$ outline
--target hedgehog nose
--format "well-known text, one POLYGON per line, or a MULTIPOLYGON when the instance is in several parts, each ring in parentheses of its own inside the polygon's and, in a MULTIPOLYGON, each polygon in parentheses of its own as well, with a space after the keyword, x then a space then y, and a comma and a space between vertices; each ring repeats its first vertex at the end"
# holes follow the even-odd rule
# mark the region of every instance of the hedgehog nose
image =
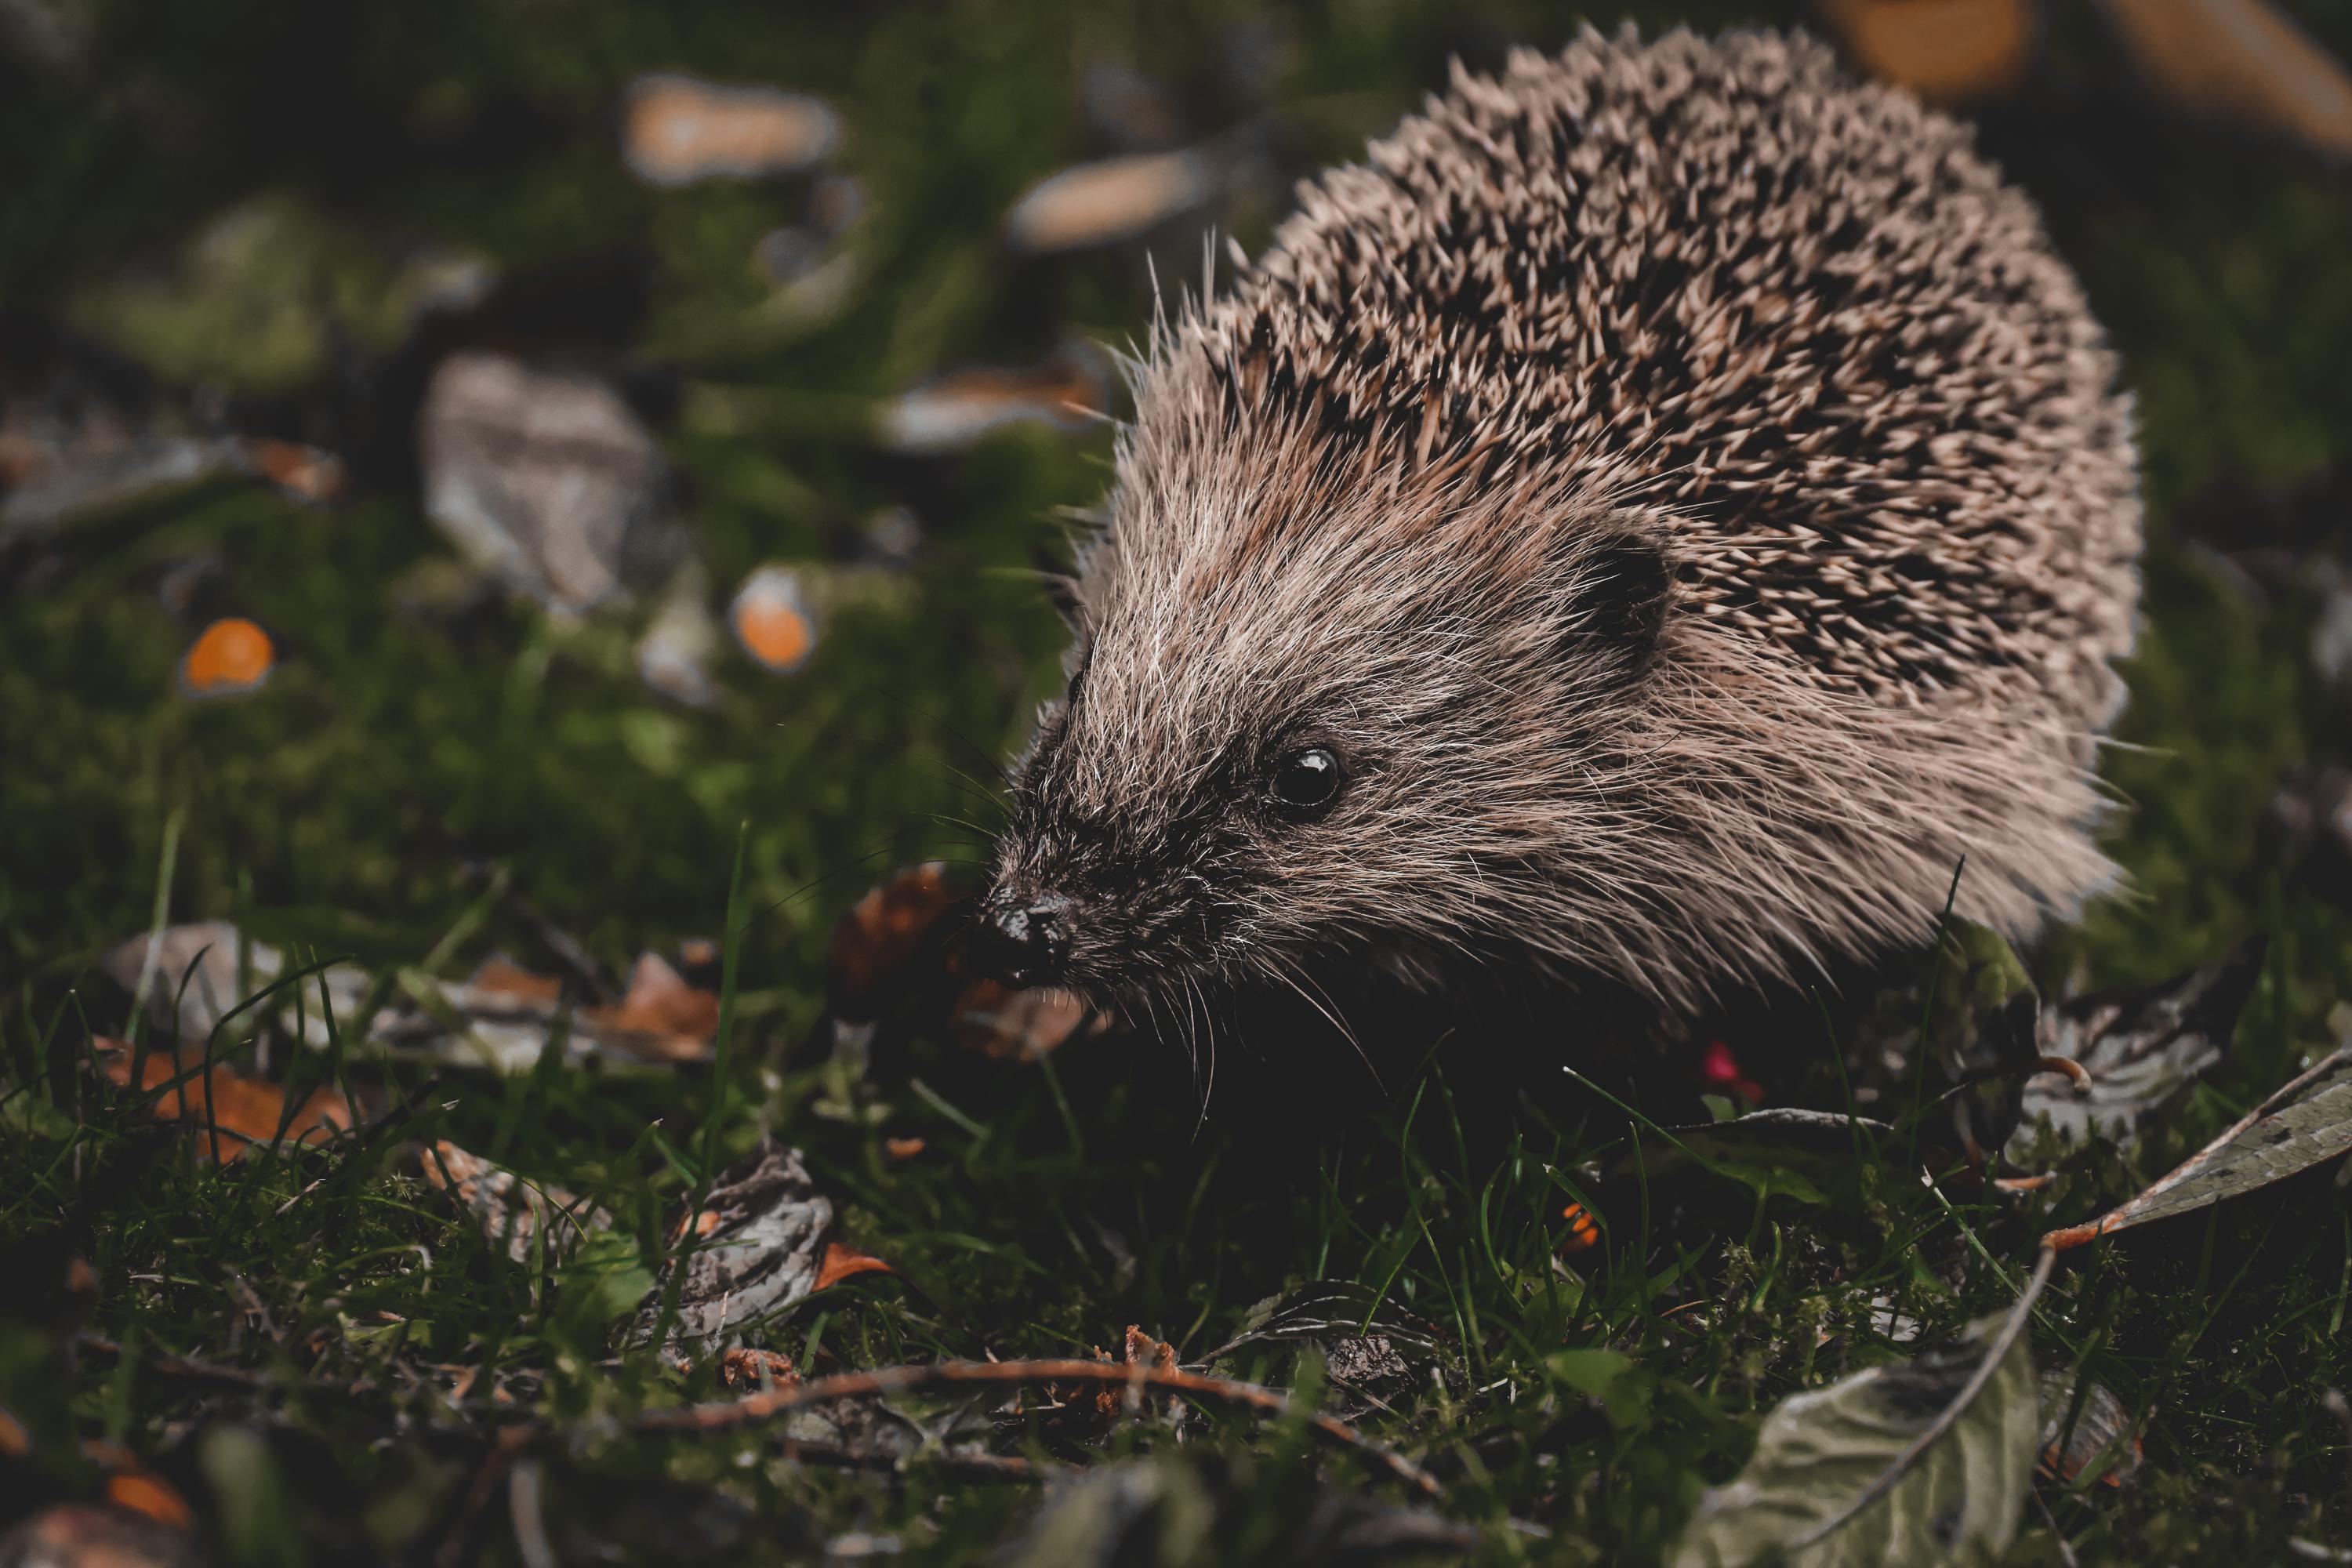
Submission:
POLYGON ((1049 984, 1060 976, 1069 956, 1072 907, 1069 900, 1057 893, 1025 894, 1000 887, 985 902, 976 933, 981 958, 995 977, 1015 987, 1049 984))

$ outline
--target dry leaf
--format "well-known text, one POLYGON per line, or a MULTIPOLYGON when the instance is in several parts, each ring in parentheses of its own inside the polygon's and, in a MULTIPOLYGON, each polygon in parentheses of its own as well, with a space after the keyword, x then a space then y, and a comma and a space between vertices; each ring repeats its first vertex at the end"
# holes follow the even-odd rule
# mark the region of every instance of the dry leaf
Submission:
POLYGON ((1024 424, 1041 424, 1066 431, 1089 427, 1108 406, 1108 379, 1097 355, 1074 345, 1027 369, 978 367, 954 372, 902 394, 883 410, 879 429, 885 444, 903 453, 933 454, 961 450, 996 431, 1024 424))
POLYGON ((773 673, 789 673, 803 665, 815 646, 815 624, 798 574, 789 567, 772 564, 758 568, 748 576, 730 605, 730 622, 738 642, 755 662, 773 673))
POLYGON ((2285 137, 2334 157, 2352 157, 2352 74, 2284 13, 2265 0, 2101 0, 2103 11, 2159 98, 2182 110, 2285 137))
POLYGON ((1074 993, 1054 988, 1012 990, 991 979, 973 983, 958 1001, 952 1021, 957 1039, 963 1046, 1000 1059, 1032 1061, 1061 1046, 1087 1022, 1090 1013, 1085 1002, 1074 993))
POLYGON ((194 1513, 178 1490, 147 1467, 128 1449, 112 1443, 92 1439, 83 1442, 83 1454, 98 1466, 104 1479, 104 1494, 110 1502, 174 1531, 193 1530, 194 1513))
MULTIPOLYGON (((326 1086, 311 1091, 289 1116, 285 1086, 246 1076, 217 1061, 206 1071, 201 1046, 181 1051, 151 1047, 142 1066, 142 1089, 152 1091, 187 1073, 188 1077, 156 1099, 149 1112, 159 1120, 194 1122, 196 1157, 229 1163, 241 1159, 251 1145, 270 1143, 284 1121, 287 1139, 303 1144, 322 1144, 356 1123, 352 1107, 339 1090, 326 1086)), ((135 1051, 127 1042, 100 1037, 92 1041, 107 1078, 119 1088, 130 1088, 135 1051)))
POLYGON ((2285 1178, 2352 1149, 2352 1047, 2340 1047, 2285 1086, 2183 1163, 2098 1220, 2053 1232, 2043 1245, 2064 1249, 2154 1220, 2191 1212, 2285 1178))
POLYGON ((937 961, 942 952, 949 913, 964 901, 964 895, 950 883, 945 862, 933 861, 900 870, 866 894, 835 923, 827 942, 827 1002, 835 1016, 853 1021, 871 1019, 910 990, 909 971, 920 960, 937 961))
POLYGON ((530 1182, 446 1141, 437 1141, 420 1161, 424 1175, 432 1185, 454 1192, 494 1245, 503 1244, 509 1258, 517 1264, 529 1264, 538 1236, 545 1234, 548 1258, 553 1262, 569 1254, 585 1236, 612 1229, 612 1217, 600 1208, 560 1187, 530 1182))
POLYGON ((1856 63, 1874 77, 1908 88, 1932 103, 1953 104, 2007 93, 2020 84, 2031 64, 2040 25, 2037 0, 1819 0, 1821 13, 1856 63))
POLYGON ((288 497, 315 506, 325 506, 342 500, 349 489, 349 472, 341 458, 335 454, 304 445, 265 437, 247 437, 240 440, 236 448, 247 468, 288 497))
POLYGON ((666 960, 649 951, 640 955, 631 973, 626 993, 617 1007, 583 1009, 582 1024, 603 1043, 629 1049, 634 1053, 675 1062, 699 1061, 710 1056, 719 1021, 719 999, 715 993, 689 985, 666 960))
POLYGON ((1006 218, 1006 235, 1013 248, 1034 255, 1109 244, 1135 237, 1206 204, 1216 195, 1215 163, 1201 149, 1137 153, 1074 166, 1049 176, 1024 194, 1006 218))
POLYGON ((2067 1423, 2075 1394, 2075 1375, 2066 1369, 2053 1369, 2042 1379, 2042 1406, 2044 1416, 2038 1468, 2044 1477, 2072 1484, 2092 1462, 2106 1453, 2107 1458, 2094 1479, 2100 1484, 2119 1489, 2142 1463, 2144 1445, 2135 1431, 2113 1451, 2108 1447, 2126 1438, 2131 1415, 2120 1398, 2103 1384, 2094 1382, 2084 1390, 2082 1405, 2069 1432, 2067 1423))
POLYGON ((907 1161, 920 1155, 926 1147, 926 1140, 920 1137, 894 1137, 884 1139, 885 1152, 894 1161, 907 1161))
POLYGON ((2260 976, 2267 943, 2260 935, 2242 943, 2226 958, 2150 987, 2088 994, 2043 1013, 2038 1033, 2042 1055, 2072 1059, 2089 1074, 2088 1093, 2079 1093, 2072 1078, 2057 1074, 2039 1075, 2026 1082, 2021 1125, 2011 1146, 2031 1142, 2040 1123, 2046 1121, 2063 1142, 2078 1143, 2092 1133, 2120 1139, 2180 1089, 2222 1059, 2240 1013, 2260 976))
POLYGON ((53 1504, 20 1522, 0 1539, 0 1563, 9 1568, 194 1568, 205 1560, 192 1536, 120 1508, 77 1503, 53 1504))
POLYGON ((644 423, 607 382, 577 369, 535 365, 501 354, 469 352, 452 354, 436 370, 418 417, 420 453, 428 513, 474 564, 553 606, 577 613, 627 587, 659 579, 679 542, 662 523, 669 483, 667 468, 644 423))
MULTIPOLYGON (((740 1326, 759 1322, 817 1290, 835 1209, 808 1175, 800 1152, 767 1137, 745 1158, 721 1173, 693 1222, 698 1242, 686 1263, 667 1348, 688 1351, 722 1348, 740 1326)), ((670 1284, 667 1278, 647 1300, 639 1318, 635 1335, 641 1343, 653 1338, 670 1284)))
POLYGON ((727 1387, 750 1392, 767 1386, 786 1387, 802 1381, 790 1357, 774 1351, 737 1347, 722 1352, 719 1363, 720 1382, 727 1387))
POLYGON ((206 698, 242 694, 257 689, 266 682, 276 662, 275 647, 268 633, 256 623, 241 616, 214 620, 199 636, 180 662, 179 676, 182 690, 190 697, 206 698))
POLYGON ((636 176, 656 185, 677 186, 715 178, 753 178, 806 169, 827 155, 839 139, 839 122, 831 109, 815 97, 756 86, 727 88, 678 74, 640 76, 629 88, 622 110, 624 156, 636 176))
POLYGON ((868 1272, 895 1272, 889 1264, 880 1258, 856 1251, 838 1242, 828 1242, 812 1290, 824 1290, 855 1275, 868 1272))

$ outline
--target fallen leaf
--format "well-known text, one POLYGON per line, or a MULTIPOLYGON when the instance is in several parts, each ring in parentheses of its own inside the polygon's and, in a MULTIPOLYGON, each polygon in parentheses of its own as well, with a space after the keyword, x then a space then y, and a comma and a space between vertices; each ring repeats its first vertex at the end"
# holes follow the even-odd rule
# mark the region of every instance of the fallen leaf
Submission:
POLYGON ((2037 0, 1819 0, 1819 10, 1856 63, 1874 77, 1909 88, 1930 103, 1955 104, 2006 94, 2020 84, 2032 62, 2041 24, 2037 0))
MULTIPOLYGON (((149 1048, 142 1064, 140 1089, 151 1091, 173 1084, 155 1100, 148 1113, 160 1120, 195 1123, 194 1149, 198 1159, 240 1160, 250 1146, 272 1142, 283 1121, 286 1138, 299 1144, 322 1144, 356 1123, 353 1109, 340 1090, 327 1086, 312 1090, 289 1114, 285 1086, 245 1075, 221 1062, 204 1068, 204 1049, 199 1046, 180 1049, 149 1048)), ((100 1037, 92 1041, 106 1077, 119 1088, 130 1089, 135 1051, 126 1041, 100 1037)))
POLYGON ((2159 99, 2184 110, 2289 138, 2335 158, 2352 156, 2352 73, 2269 0, 2101 0, 2101 9, 2159 99))
POLYGON ((194 1528, 194 1512, 178 1490, 143 1464, 133 1453, 117 1444, 93 1439, 83 1442, 83 1454, 98 1466, 103 1478, 104 1494, 111 1504, 146 1518, 169 1530, 182 1532, 194 1528))
POLYGON ((879 429, 884 443, 901 453, 935 454, 962 450, 996 431, 1024 424, 1040 424, 1067 432, 1088 427, 1108 408, 1109 381, 1098 356, 1074 345, 1027 369, 977 367, 950 373, 900 395, 883 409, 879 429))
POLYGON ((772 564, 754 569, 739 590, 730 608, 730 622, 739 644, 755 662, 773 673, 789 673, 803 665, 815 646, 815 626, 798 574, 788 567, 772 564))
POLYGON ((470 562, 554 607, 583 612, 627 587, 661 580, 680 549, 679 538, 663 523, 671 480, 650 431, 609 383, 583 370, 472 351, 452 354, 434 372, 417 420, 426 510, 470 562))
POLYGON ((257 689, 266 682, 275 664, 275 647, 268 633, 255 622, 239 616, 213 621, 199 636, 180 662, 179 676, 182 690, 191 697, 206 698, 244 694, 257 689))
POLYGON ((1056 173, 1031 187, 1007 214, 1007 239, 1016 250, 1037 256, 1132 239, 1207 204, 1217 192, 1216 164, 1203 149, 1140 153, 1080 164, 1056 173))
POLYGON ((901 999, 916 984, 910 973, 919 966, 940 962, 952 924, 947 917, 966 901, 966 895, 950 882, 946 862, 931 861, 900 870, 861 897, 836 922, 828 939, 826 960, 828 1009, 838 1018, 860 1022, 871 1019, 901 999))
POLYGON ((47 1507, 0 1536, 0 1563, 8 1568, 194 1568, 205 1560, 193 1536, 121 1508, 63 1502, 47 1507))
POLYGON ((922 1153, 927 1145, 925 1139, 919 1137, 888 1137, 884 1140, 885 1152, 894 1161, 907 1161, 917 1157, 922 1153))
POLYGON ((1954 1352, 1872 1368, 1784 1401, 1766 1417, 1750 1459, 1732 1484, 1707 1492, 1668 1560, 1673 1568, 1724 1568, 1783 1560, 1794 1568, 1906 1568, 1996 1556, 2014 1537, 2031 1482, 2041 1428, 2038 1384, 2023 1327, 2049 1266, 2047 1253, 2032 1286, 2009 1316, 1981 1321, 1954 1352))
POLYGON ((437 1141, 419 1162, 426 1181, 437 1188, 452 1190, 493 1245, 502 1245, 512 1262, 529 1264, 538 1237, 544 1233, 550 1261, 561 1261, 587 1236, 611 1230, 614 1222, 605 1211, 560 1187, 530 1182, 446 1141, 437 1141))
POLYGON ((2045 1074, 2026 1080, 2020 1129, 2010 1146, 2031 1142, 2037 1127, 2044 1123, 2066 1144, 2079 1143, 2093 1133, 2120 1139, 2177 1091, 2221 1060, 2241 1012, 2262 972, 2266 942, 2256 935, 2223 959, 2149 987, 2088 994, 2042 1013, 2039 1047, 2044 1055, 2075 1060, 2090 1076, 2087 1096, 2065 1075, 2045 1074))
POLYGON ((1435 1323, 1381 1296, 1372 1288, 1354 1281, 1314 1280, 1254 1304, 1235 1336, 1201 1359, 1203 1363, 1214 1363, 1246 1345, 1265 1342, 1311 1342, 1329 1345, 1370 1335, 1425 1356, 1434 1353, 1444 1334, 1435 1323))
POLYGON ((891 1266, 881 1258, 857 1252, 838 1242, 828 1242, 812 1290, 824 1290, 855 1275, 869 1272, 895 1273, 891 1266))
POLYGON ((719 999, 715 993, 689 985, 667 961, 655 952, 642 952, 631 973, 626 994, 615 1008, 585 1008, 581 1015, 583 1025, 604 1044, 634 1047, 632 1052, 670 1061, 700 1061, 709 1057, 719 1023, 719 999))
POLYGON ((839 138, 839 121, 831 109, 817 98, 761 86, 721 86, 682 75, 656 74, 638 78, 628 89, 622 110, 624 156, 633 173, 650 184, 674 187, 716 178, 756 178, 809 168, 830 153, 839 138))
POLYGON ((315 506, 328 506, 345 498, 351 479, 346 465, 338 455, 308 446, 268 437, 244 437, 236 448, 247 471, 265 480, 289 498, 315 506))
POLYGON ((2281 1180, 2352 1149, 2352 1046, 2339 1047, 2264 1100, 2255 1110, 2146 1190, 2095 1221, 2053 1232, 2043 1245, 2063 1249, 2152 1221, 2197 1210, 2281 1180))
POLYGON ((1569 1224, 1568 1233, 1559 1245, 1559 1251, 1565 1256, 1583 1252, 1598 1245, 1601 1236, 1594 1217, 1580 1203, 1570 1203, 1563 1211, 1563 1217, 1569 1224))
POLYGON ((1085 1001, 1073 993, 1050 987, 1013 990, 984 978, 968 987, 955 1007, 952 1022, 958 1042, 995 1058, 1029 1062, 1053 1051, 1076 1033, 1091 1016, 1085 1001))
MULTIPOLYGON (((733 1330, 765 1319, 814 1293, 824 1267, 826 1234, 834 1222, 834 1207, 808 1174, 799 1151, 782 1146, 771 1136, 719 1177, 693 1221, 698 1240, 677 1285, 677 1315, 667 1344, 673 1350, 722 1349, 733 1330)), ((666 1278, 642 1308, 635 1332, 640 1343, 653 1340, 671 1283, 666 1278)))
POLYGON ((698 561, 688 560, 674 574, 656 611, 634 650, 638 677, 652 689, 688 707, 706 707, 715 697, 706 667, 719 642, 715 622, 705 601, 708 587, 707 575, 698 561))
POLYGON ((770 1350, 736 1347, 722 1352, 718 1367, 723 1386, 751 1392, 768 1386, 785 1387, 802 1381, 790 1357, 770 1350))
POLYGON ((2080 1411, 2073 1412, 2077 1384, 2074 1372, 2054 1368, 2042 1377, 2041 1452, 2037 1467, 2042 1475, 2070 1485, 2105 1454, 2105 1461, 2093 1476, 2097 1483, 2119 1489, 2143 1461, 2141 1436, 2130 1430, 2130 1412, 2120 1398, 2103 1384, 2093 1381, 2084 1390, 2080 1411), (2071 1431, 2068 1426, 2070 1412, 2074 1413, 2071 1431))

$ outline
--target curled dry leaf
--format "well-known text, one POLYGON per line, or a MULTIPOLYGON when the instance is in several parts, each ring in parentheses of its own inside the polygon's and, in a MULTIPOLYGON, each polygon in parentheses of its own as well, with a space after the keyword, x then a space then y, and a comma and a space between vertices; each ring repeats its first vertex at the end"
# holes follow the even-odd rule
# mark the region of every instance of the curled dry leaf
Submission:
POLYGON ((503 354, 469 351, 451 355, 435 371, 419 414, 418 432, 427 512, 471 563, 556 608, 583 612, 626 587, 659 581, 682 546, 664 523, 669 473, 649 430, 610 383, 577 368, 530 363, 503 354))
POLYGON ((816 626, 799 574, 788 566, 771 564, 758 567, 746 578, 730 605, 730 623, 740 647, 758 664, 773 673, 790 673, 804 664, 816 645, 816 626))
POLYGON ((11 1568, 195 1568, 205 1560, 192 1534, 117 1507, 61 1502, 40 1510, 0 1537, 0 1563, 11 1568))
POLYGON ((583 1009, 580 1020, 597 1040, 645 1058, 677 1062, 698 1061, 709 1058, 719 1022, 719 998, 715 993, 688 984, 667 962, 655 952, 642 952, 633 969, 625 994, 616 1007, 583 1009))
POLYGON ((2093 1479, 2110 1488, 2120 1488, 2140 1466, 2144 1447, 2137 1432, 2131 1430, 2129 1410, 2113 1392, 2095 1381, 2083 1388, 2081 1408, 2075 1412, 2076 1376, 2067 1369, 2053 1369, 2043 1376, 2042 1386, 2042 1426, 2038 1469, 2042 1475, 2070 1485, 2098 1461, 2093 1479))
POLYGON ((950 924, 948 916, 965 901, 965 895, 950 882, 946 863, 934 860, 900 870, 861 897, 837 921, 829 937, 826 957, 828 1006, 836 1017, 856 1022, 874 1018, 904 994, 911 971, 920 963, 940 962, 950 924))
POLYGON ((1006 217, 1006 236, 1013 247, 1033 256, 1109 244, 1136 237, 1207 203, 1215 195, 1218 184, 1216 161, 1204 150, 1197 148, 1169 152, 1141 153, 1076 165, 1045 178, 1023 195, 1006 217))
POLYGON ((1033 1061, 1058 1047, 1087 1023, 1091 1015, 1085 1001, 1073 993, 1054 988, 1010 989, 994 981, 982 980, 970 986, 959 1000, 952 1021, 956 1037, 964 1046, 1002 1060, 1033 1061))
POLYGON ((2032 63, 2040 26, 2037 0, 1819 0, 1820 12, 1857 64, 1877 78, 1906 87, 1931 102, 1951 104, 2002 95, 2020 85, 2032 63))
POLYGON ((1707 1492, 1669 1559, 1673 1568, 1721 1568, 1783 1560, 1801 1568, 1909 1568, 1995 1557, 2014 1537, 2030 1485, 2042 1428, 2038 1384, 2024 1330, 2055 1255, 2045 1250, 2030 1286, 2008 1316, 1981 1321, 1956 1352, 1871 1369, 1785 1401, 1767 1416, 1749 1461, 1731 1485, 1707 1492))
POLYGON ((2097 1220, 2056 1231, 2044 1238, 2045 1246, 2064 1249, 2152 1221, 2194 1211, 2285 1178, 2352 1149, 2352 1045, 2338 1048, 2279 1090, 2199 1152, 2142 1192, 2097 1220))
POLYGON ((718 1363, 721 1384, 729 1388, 750 1391, 769 1387, 782 1387, 802 1381, 790 1356, 772 1350, 734 1347, 722 1352, 718 1363))
POLYGON ((438 1141, 420 1158, 424 1175, 432 1185, 454 1192, 494 1245, 502 1245, 512 1262, 528 1264, 542 1234, 550 1260, 559 1260, 574 1249, 585 1236, 612 1229, 612 1217, 600 1208, 560 1187, 528 1181, 446 1141, 438 1141))
POLYGON ((2030 1141, 2034 1129, 2044 1121, 2064 1143, 2077 1143, 2094 1134, 2120 1139, 2179 1089, 2219 1062, 2229 1046, 2237 1019, 2262 971, 2266 941, 2256 935, 2225 958, 2151 987, 2085 994, 2042 1013, 2039 1043, 2043 1055, 2074 1060, 2089 1075, 2086 1095, 2063 1076, 2042 1075, 2027 1080, 2018 1140, 2030 1141))
POLYGON ((2159 98, 2179 109, 2293 140, 2334 158, 2352 157, 2352 73, 2269 0, 2102 0, 2101 9, 2159 98))
POLYGON ((116 1507, 142 1516, 170 1531, 187 1531, 194 1526, 194 1514, 182 1494, 128 1449, 113 1443, 93 1439, 83 1442, 83 1452, 100 1470, 106 1500, 116 1507))
POLYGON ((210 622, 182 658, 178 673, 182 691, 192 698, 215 698, 249 693, 265 684, 276 663, 276 651, 272 638, 257 623, 245 617, 227 617, 210 622))
MULTIPOLYGON (((274 1141, 283 1121, 286 1141, 306 1144, 324 1143, 356 1123, 352 1106, 340 1090, 323 1086, 289 1107, 285 1086, 245 1075, 218 1061, 205 1068, 201 1046, 182 1049, 151 1048, 139 1067, 142 1091, 163 1090, 149 1110, 156 1119, 194 1123, 196 1158, 231 1163, 243 1158, 249 1148, 274 1141)), ((137 1052, 127 1042, 100 1037, 92 1041, 106 1077, 118 1087, 129 1089, 137 1052)))
POLYGON ((959 451, 1002 429, 1025 424, 1040 424, 1066 431, 1086 428, 1108 408, 1109 380, 1097 354, 1074 344, 1025 370, 982 366, 953 372, 901 395, 883 409, 879 431, 885 445, 904 453, 932 454, 959 451))
MULTIPOLYGON (((888 1266, 825 1241, 835 1215, 831 1201, 815 1187, 798 1152, 766 1137, 751 1154, 720 1174, 693 1222, 698 1242, 684 1264, 685 1277, 677 1285, 677 1317, 667 1343, 676 1351, 723 1346, 740 1327, 760 1321, 846 1276, 888 1266)), ((639 1343, 652 1341, 671 1284, 667 1277, 640 1311, 636 1332, 639 1343)))
POLYGON ((829 154, 839 139, 839 119, 820 99, 761 86, 721 86, 682 75, 656 74, 638 78, 628 89, 622 110, 624 155, 632 172, 649 184, 675 187, 716 178, 753 178, 805 170, 829 154))

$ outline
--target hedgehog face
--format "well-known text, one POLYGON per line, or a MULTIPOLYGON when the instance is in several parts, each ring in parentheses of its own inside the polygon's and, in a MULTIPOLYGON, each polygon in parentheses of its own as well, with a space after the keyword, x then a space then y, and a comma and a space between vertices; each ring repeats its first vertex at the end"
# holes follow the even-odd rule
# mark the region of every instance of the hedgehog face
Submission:
POLYGON ((1432 949, 1486 953, 1510 941, 1511 913, 1559 835, 1564 801, 1639 695, 1664 621, 1669 578, 1662 552, 1644 537, 1580 516, 1508 531, 1446 525, 1368 531, 1326 517, 1248 534, 1238 552, 1225 530, 1159 531, 1129 514, 1129 525, 1092 554, 1080 579, 1068 692, 1042 714, 1034 742, 1013 771, 1013 810, 980 930, 982 958, 1008 982, 1060 984, 1103 1000, 1240 982, 1302 983, 1327 962, 1372 963, 1415 978, 1433 978, 1432 949), (1151 552, 1178 539, 1190 542, 1164 559, 1151 552))

